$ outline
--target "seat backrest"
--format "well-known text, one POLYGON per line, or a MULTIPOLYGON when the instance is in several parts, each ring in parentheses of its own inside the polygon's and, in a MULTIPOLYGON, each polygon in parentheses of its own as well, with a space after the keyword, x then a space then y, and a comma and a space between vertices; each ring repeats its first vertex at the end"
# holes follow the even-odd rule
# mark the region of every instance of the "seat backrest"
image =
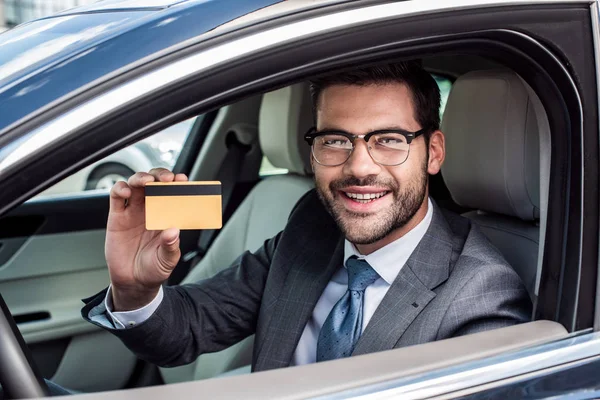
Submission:
MULTIPOLYGON (((204 257, 190 272, 182 283, 188 283, 208 278, 228 267, 241 254, 246 250, 255 251, 268 239, 274 236, 285 227, 290 212, 301 196, 314 187, 313 180, 307 174, 310 169, 310 148, 303 140, 304 133, 308 130, 312 122, 310 93, 306 84, 297 84, 264 94, 259 119, 259 139, 263 153, 275 167, 288 169, 288 174, 271 176, 260 181, 247 196, 225 225, 204 257)), ((253 336, 229 348, 219 352, 203 355, 190 365, 168 369, 161 369, 161 373, 166 383, 170 383, 209 378, 251 364, 253 336)))
POLYGON ((540 138, 550 137, 540 133, 545 115, 542 108, 537 106, 539 101, 533 92, 518 75, 508 70, 488 70, 467 73, 456 80, 449 95, 442 123, 442 130, 446 136, 446 159, 442 169, 444 179, 454 201, 461 206, 475 210, 464 215, 478 224, 489 239, 500 251, 522 279, 532 298, 535 294, 540 236, 539 221, 545 210, 540 210, 540 138))

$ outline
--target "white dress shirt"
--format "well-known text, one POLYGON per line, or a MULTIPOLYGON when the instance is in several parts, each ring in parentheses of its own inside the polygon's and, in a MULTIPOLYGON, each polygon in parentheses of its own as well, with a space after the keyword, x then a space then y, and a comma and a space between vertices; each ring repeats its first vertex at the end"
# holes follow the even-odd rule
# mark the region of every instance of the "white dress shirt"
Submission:
MULTIPOLYGON (((317 341, 321 327, 334 306, 347 291, 348 279, 345 263, 347 259, 354 255, 361 259, 365 259, 380 276, 376 281, 365 290, 363 309, 363 331, 395 279, 425 234, 431 222, 433 213, 433 207, 430 198, 428 204, 428 210, 424 219, 414 228, 402 237, 374 252, 365 256, 360 254, 352 243, 346 240, 344 250, 344 264, 335 272, 315 306, 312 315, 304 329, 294 354, 291 365, 302 365, 316 362, 317 341)), ((148 319, 160 305, 163 297, 162 286, 154 300, 141 309, 125 312, 112 312, 111 290, 110 286, 105 299, 106 310, 116 328, 121 329, 134 326, 148 319)))

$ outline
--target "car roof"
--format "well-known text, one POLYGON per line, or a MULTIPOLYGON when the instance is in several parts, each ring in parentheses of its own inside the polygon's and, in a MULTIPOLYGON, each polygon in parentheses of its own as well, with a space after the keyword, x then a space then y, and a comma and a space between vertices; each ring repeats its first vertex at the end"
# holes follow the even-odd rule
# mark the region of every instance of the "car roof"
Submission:
MULTIPOLYGON (((342 3, 362 3, 356 0, 120 0, 103 0, 44 18, 26 23, 0 34, 0 125, 0 137, 37 113, 49 110, 74 95, 87 90, 136 66, 142 65, 174 50, 197 43, 202 40, 285 15, 297 15, 303 12, 342 3)), ((469 0, 469 3, 481 3, 511 2, 508 0, 469 0)), ((427 0, 412 0, 413 4, 429 2, 427 0)))
POLYGON ((121 11, 126 10, 138 10, 142 9, 151 10, 158 10, 170 7, 179 4, 188 3, 193 0, 104 0, 66 10, 57 15, 67 15, 91 12, 121 11))
POLYGON ((276 0, 183 0, 108 0, 77 8, 49 17, 29 22, 0 34, 0 128, 0 132, 34 111, 50 107, 54 101, 126 66, 200 35, 237 18, 280 1, 276 0))

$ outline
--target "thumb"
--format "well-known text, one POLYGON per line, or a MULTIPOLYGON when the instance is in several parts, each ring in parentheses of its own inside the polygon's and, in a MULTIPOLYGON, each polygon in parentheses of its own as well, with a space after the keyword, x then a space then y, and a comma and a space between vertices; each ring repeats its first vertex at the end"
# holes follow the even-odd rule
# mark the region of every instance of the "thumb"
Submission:
POLYGON ((171 271, 176 266, 181 254, 179 246, 180 244, 179 233, 180 233, 179 229, 171 228, 161 232, 160 239, 160 244, 158 250, 158 259, 162 267, 171 271))

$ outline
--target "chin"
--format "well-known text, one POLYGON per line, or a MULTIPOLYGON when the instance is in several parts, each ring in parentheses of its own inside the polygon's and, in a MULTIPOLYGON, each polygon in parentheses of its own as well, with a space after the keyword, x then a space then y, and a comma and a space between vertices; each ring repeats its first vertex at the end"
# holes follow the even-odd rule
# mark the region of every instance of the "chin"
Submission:
POLYGON ((373 221, 368 221, 368 219, 363 217, 361 222, 357 222, 358 218, 344 219, 342 221, 338 221, 338 224, 341 228, 342 232, 347 240, 354 244, 363 245, 370 245, 384 238, 391 233, 391 228, 384 226, 380 226, 373 221))

